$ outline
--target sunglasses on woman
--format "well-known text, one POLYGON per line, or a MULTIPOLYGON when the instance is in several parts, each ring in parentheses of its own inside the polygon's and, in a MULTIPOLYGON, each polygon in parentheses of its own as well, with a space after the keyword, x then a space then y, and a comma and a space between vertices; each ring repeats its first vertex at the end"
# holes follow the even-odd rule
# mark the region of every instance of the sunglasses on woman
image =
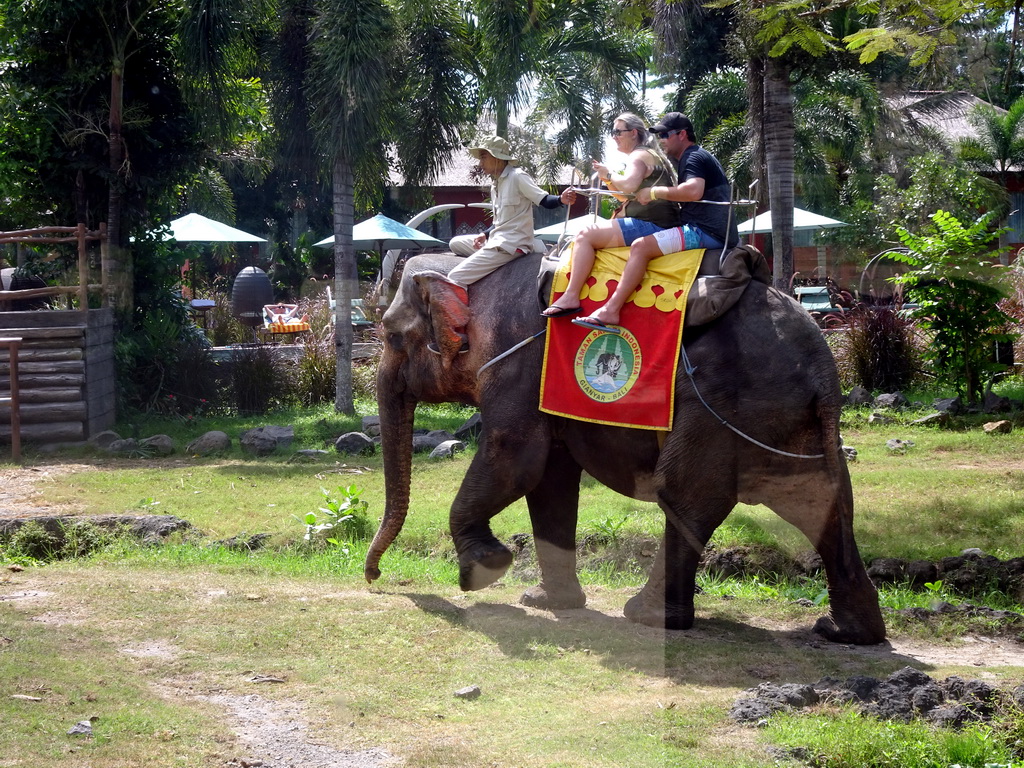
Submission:
POLYGON ((624 133, 627 133, 631 131, 637 129, 630 129, 613 129, 611 132, 612 135, 616 137, 624 133))

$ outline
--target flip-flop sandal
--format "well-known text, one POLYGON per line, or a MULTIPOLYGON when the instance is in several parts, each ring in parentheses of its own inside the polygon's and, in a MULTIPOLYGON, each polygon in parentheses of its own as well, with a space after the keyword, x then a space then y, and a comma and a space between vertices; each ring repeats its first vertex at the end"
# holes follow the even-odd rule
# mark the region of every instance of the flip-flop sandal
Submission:
POLYGON ((582 307, 566 308, 553 306, 548 308, 554 308, 556 311, 552 313, 548 313, 543 311, 540 313, 543 318, 559 318, 579 313, 582 309, 582 307))
POLYGON ((591 318, 584 318, 582 319, 573 319, 571 322, 576 325, 582 327, 592 330, 621 335, 621 331, 618 327, 609 326, 591 318))

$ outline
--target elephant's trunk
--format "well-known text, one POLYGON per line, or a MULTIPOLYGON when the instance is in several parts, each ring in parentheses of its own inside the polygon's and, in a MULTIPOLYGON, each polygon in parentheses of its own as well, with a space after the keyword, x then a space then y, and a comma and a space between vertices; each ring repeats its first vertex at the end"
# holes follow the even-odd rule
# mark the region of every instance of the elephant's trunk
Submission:
POLYGON ((385 477, 385 511, 377 532, 369 548, 364 565, 364 577, 371 583, 382 575, 378 566, 383 555, 402 529, 408 510, 410 494, 413 425, 416 402, 397 389, 393 370, 382 363, 378 378, 380 421, 385 477))

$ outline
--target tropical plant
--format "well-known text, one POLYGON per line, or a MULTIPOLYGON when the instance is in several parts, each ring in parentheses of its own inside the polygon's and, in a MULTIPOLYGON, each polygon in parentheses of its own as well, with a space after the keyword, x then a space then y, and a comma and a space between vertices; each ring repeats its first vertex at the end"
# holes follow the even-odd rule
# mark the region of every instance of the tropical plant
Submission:
POLYGON ((902 228, 896 230, 908 253, 892 253, 892 258, 911 266, 909 271, 892 279, 906 288, 907 296, 920 306, 913 313, 920 324, 932 337, 924 352, 925 358, 931 362, 938 381, 951 387, 970 403, 978 402, 994 374, 1006 368, 993 359, 995 345, 1012 339, 1004 331, 1008 318, 997 304, 1007 293, 1002 284, 1002 267, 995 262, 1002 249, 992 247, 1000 232, 992 230, 993 214, 984 215, 967 227, 949 212, 939 210, 932 215, 933 226, 919 235, 902 228))
POLYGON ((403 175, 414 185, 433 172, 460 146, 458 129, 466 114, 466 53, 462 21, 449 5, 420 0, 407 0, 393 9, 378 0, 321 0, 310 38, 310 64, 306 92, 318 145, 330 164, 333 194, 337 355, 335 408, 342 413, 354 413, 351 361, 353 335, 347 311, 357 294, 357 272, 352 240, 355 198, 379 195, 388 168, 389 144, 393 144, 403 175))

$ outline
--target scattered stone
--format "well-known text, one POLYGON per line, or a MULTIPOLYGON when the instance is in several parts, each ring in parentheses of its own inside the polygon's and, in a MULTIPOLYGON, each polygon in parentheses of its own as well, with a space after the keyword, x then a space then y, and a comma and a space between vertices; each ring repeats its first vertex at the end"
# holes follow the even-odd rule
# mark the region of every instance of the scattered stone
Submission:
POLYGON ((907 564, 906 569, 906 578, 910 585, 919 588, 923 588, 926 583, 935 583, 938 579, 938 569, 934 562, 923 560, 916 560, 907 564))
POLYGON ((296 451, 289 461, 296 460, 300 460, 313 461, 325 457, 329 455, 329 451, 322 449, 301 449, 296 451))
POLYGON ((456 441, 455 436, 448 432, 443 430, 437 430, 424 433, 413 434, 412 449, 414 453, 430 453, 441 444, 448 441, 456 441))
POLYGON ((185 451, 188 455, 203 457, 224 453, 230 449, 231 445, 231 441, 227 434, 221 431, 214 430, 206 433, 187 445, 185 451))
POLYGON ((946 412, 937 412, 915 420, 911 422, 912 425, 925 426, 933 425, 940 426, 946 426, 950 421, 950 414, 946 412))
POLYGON ((932 406, 936 411, 950 415, 957 415, 963 412, 963 407, 962 402, 958 396, 953 398, 939 398, 932 401, 932 406))
POLYGON ((877 412, 874 412, 868 416, 868 423, 871 424, 885 425, 894 423, 894 420, 890 417, 877 412))
POLYGON ((133 438, 126 438, 111 441, 105 448, 106 451, 113 454, 129 454, 138 453, 140 450, 139 442, 133 438))
POLYGON ((1013 408, 1009 398, 997 395, 990 391, 984 396, 981 406, 984 413, 989 414, 1008 412, 1013 408))
POLYGON ((250 536, 243 534, 239 534, 233 537, 215 542, 212 546, 220 546, 233 551, 246 551, 250 552, 262 549, 266 540, 270 538, 271 534, 267 533, 257 533, 250 536))
POLYGON ((364 416, 361 421, 361 431, 369 437, 378 437, 381 433, 380 419, 379 415, 364 416))
POLYGON ((873 406, 877 408, 898 409, 906 407, 909 403, 908 399, 899 391, 894 393, 890 393, 878 395, 874 400, 873 406))
POLYGON ((457 440, 449 440, 439 444, 428 456, 433 459, 448 458, 453 459, 457 453, 464 451, 466 447, 465 443, 457 440))
POLYGON ((84 720, 78 722, 67 731, 67 735, 73 735, 92 736, 93 732, 92 725, 90 720, 84 720))
POLYGON ((335 442, 335 450, 340 453, 350 455, 373 455, 375 448, 375 443, 366 435, 360 432, 350 432, 339 436, 335 442))
POLYGON ((139 444, 142 450, 148 452, 163 456, 168 456, 174 453, 175 449, 175 445, 173 440, 169 435, 159 434, 141 440, 139 444))
POLYGON ((864 387, 857 385, 852 388, 845 398, 850 405, 867 405, 872 403, 873 399, 871 393, 864 387))
POLYGON ((1008 420, 1001 420, 993 422, 989 422, 983 425, 983 430, 989 434, 1009 434, 1012 432, 1013 428, 1012 422, 1008 420))
POLYGON ((480 697, 482 692, 479 686, 475 685, 471 685, 455 691, 454 696, 461 699, 468 700, 474 700, 480 697))
POLYGON ((813 685, 763 683, 745 692, 735 703, 729 715, 738 723, 756 724, 775 713, 808 707, 822 701, 856 704, 863 715, 901 722, 909 722, 918 716, 936 724, 956 728, 970 722, 984 721, 996 715, 1004 704, 1024 697, 1024 686, 1019 686, 1007 696, 986 682, 978 680, 966 681, 954 675, 939 683, 921 671, 908 666, 881 680, 866 676, 854 676, 842 682, 834 678, 823 678, 813 685))
POLYGON ((898 454, 906 454, 907 450, 915 445, 913 441, 894 438, 886 441, 886 446, 891 453, 898 454))
POLYGON ((894 584, 904 581, 906 574, 906 561, 898 558, 877 558, 871 562, 867 570, 869 576, 875 583, 890 584, 894 584))
POLYGON ((239 440, 242 450, 250 455, 265 456, 272 454, 280 448, 289 449, 294 440, 294 428, 290 426, 280 426, 268 425, 247 430, 242 434, 239 440))
POLYGON ((466 442, 473 440, 477 440, 482 431, 483 425, 482 417, 480 413, 476 412, 456 430, 454 437, 459 440, 466 442))
POLYGON ((856 448, 851 446, 847 446, 843 445, 842 450, 843 454, 848 462, 855 462, 857 459, 858 452, 856 448))
POLYGON ((88 443, 99 449, 104 450, 108 449, 111 443, 121 440, 121 436, 116 432, 109 430, 104 430, 89 439, 88 443))

